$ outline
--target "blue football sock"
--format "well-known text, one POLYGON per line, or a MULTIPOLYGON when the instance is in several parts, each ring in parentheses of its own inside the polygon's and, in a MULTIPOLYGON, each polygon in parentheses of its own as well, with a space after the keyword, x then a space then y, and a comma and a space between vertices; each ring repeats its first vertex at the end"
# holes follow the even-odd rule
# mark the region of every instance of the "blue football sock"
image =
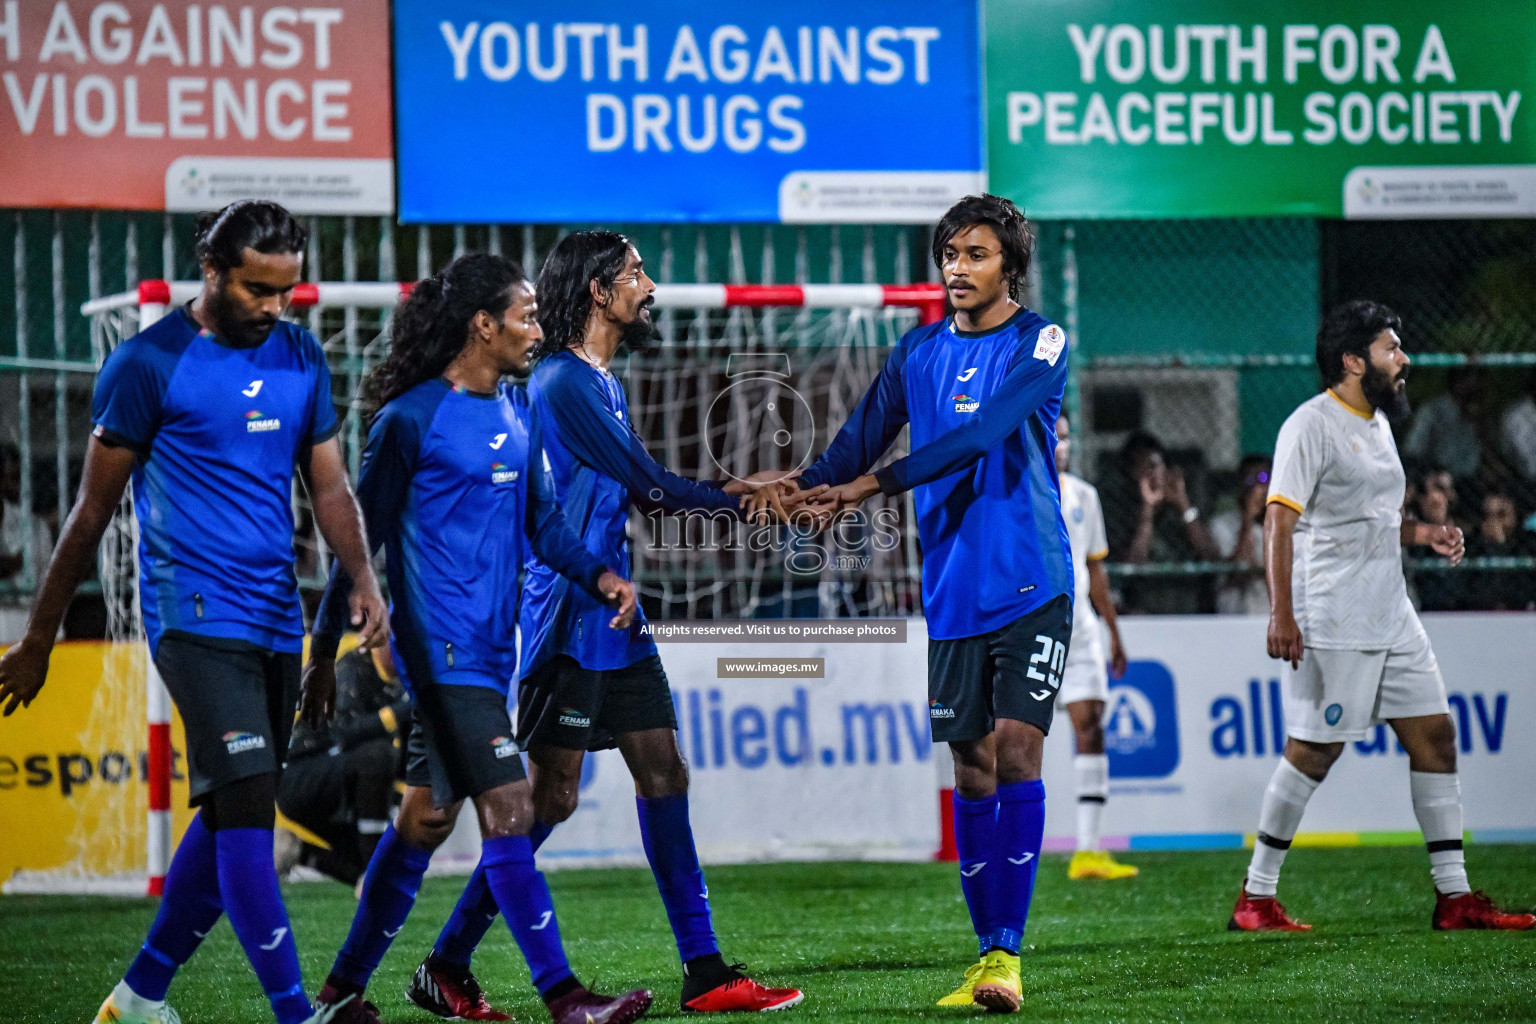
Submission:
POLYGON ((1043 839, 1045 812, 1045 787, 1040 779, 998 786, 999 802, 995 854, 1000 870, 997 885, 997 904, 990 945, 1017 954, 1021 945, 1030 906, 1043 839))
POLYGON ((222 914, 218 883, 216 843, 199 814, 192 820, 177 849, 166 876, 163 898, 155 920, 140 952, 124 977, 124 981, 135 994, 147 1000, 162 1001, 177 970, 186 963, 222 914))
MULTIPOLYGON (((448 963, 468 967, 474 952, 492 925, 498 913, 497 903, 486 879, 483 862, 478 863, 434 947, 432 955, 448 963)), ((536 852, 552 832, 555 826, 535 819, 528 837, 532 851, 536 852)))
POLYGON ((711 919, 706 882, 698 860, 688 815, 687 792, 673 796, 656 798, 636 797, 643 846, 667 912, 681 959, 686 962, 697 957, 719 953, 711 919))
POLYGON ((364 990, 392 941, 401 929, 413 906, 432 852, 413 846, 405 841, 391 823, 380 839, 364 876, 362 895, 347 938, 336 958, 330 973, 335 977, 364 990))
POLYGON ((543 875, 536 868, 531 844, 527 836, 503 836, 483 841, 481 862, 488 885, 530 969, 534 985, 542 995, 572 976, 563 948, 550 894, 543 875))
POLYGON ((468 967, 475 949, 493 923, 498 913, 498 907, 486 877, 483 859, 471 875, 453 911, 441 932, 433 950, 434 956, 448 963, 468 967))
POLYGON ((997 880, 1001 873, 995 855, 999 801, 995 794, 978 800, 968 800, 955 791, 953 798, 955 843, 959 859, 961 887, 983 955, 989 947, 997 906, 997 880))
POLYGON ((214 835, 217 851, 217 872, 221 899, 236 934, 280 1024, 301 1024, 313 1014, 304 989, 293 935, 280 892, 273 859, 273 831, 269 828, 223 828, 214 835))

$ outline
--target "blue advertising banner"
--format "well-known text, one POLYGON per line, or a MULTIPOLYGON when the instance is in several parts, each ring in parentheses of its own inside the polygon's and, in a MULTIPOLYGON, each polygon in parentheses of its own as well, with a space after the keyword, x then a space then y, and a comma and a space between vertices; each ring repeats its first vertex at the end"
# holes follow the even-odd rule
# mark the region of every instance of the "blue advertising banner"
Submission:
POLYGON ((910 223, 933 221, 957 198, 982 187, 978 10, 975 0, 888 0, 839 4, 802 0, 748 6, 693 0, 624 5, 598 0, 398 0, 393 4, 400 220, 408 222, 708 221, 910 223))

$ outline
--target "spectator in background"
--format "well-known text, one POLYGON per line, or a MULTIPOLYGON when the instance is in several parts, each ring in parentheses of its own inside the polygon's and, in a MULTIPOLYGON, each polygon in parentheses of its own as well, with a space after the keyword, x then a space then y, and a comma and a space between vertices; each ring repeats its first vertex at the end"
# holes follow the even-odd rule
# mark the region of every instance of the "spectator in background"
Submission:
MULTIPOLYGON (((1478 529, 1469 536, 1467 544, 1468 555, 1472 557, 1520 557, 1532 555, 1536 548, 1532 536, 1521 530, 1519 513, 1513 499, 1504 491, 1492 490, 1484 496, 1481 520, 1478 529)), ((1484 569, 1471 572, 1465 586, 1463 607, 1486 610, 1524 610, 1536 600, 1536 578, 1527 570, 1506 570, 1484 569)))
POLYGON ((13 443, 0 444, 0 582, 16 584, 22 582, 26 566, 25 553, 30 543, 33 579, 40 578, 52 550, 52 534, 47 523, 34 515, 31 509, 23 507, 21 491, 21 458, 19 450, 13 443))
POLYGON ((1237 507, 1213 516, 1210 523, 1210 532, 1224 559, 1234 565, 1235 571, 1221 580, 1216 595, 1216 611, 1221 614, 1268 615, 1270 609, 1264 573, 1263 526, 1272 459, 1265 454, 1250 454, 1243 457, 1238 466, 1237 507))
MULTIPOLYGON (((1456 610, 1462 606, 1468 581, 1466 573, 1454 573, 1433 567, 1421 569, 1414 574, 1422 611, 1441 611, 1456 610)), ((1450 472, 1443 470, 1434 470, 1426 475, 1419 489, 1416 519, 1432 525, 1458 525, 1455 516, 1456 490, 1450 472)), ((1431 559, 1436 556, 1429 548, 1413 549, 1413 557, 1431 559)))
MULTIPOLYGON (((1128 438, 1121 450, 1117 477, 1108 482, 1107 523, 1112 560, 1133 565, 1153 562, 1216 561, 1222 557, 1198 508, 1190 501, 1183 469, 1169 466, 1163 446, 1150 434, 1138 431, 1128 438)), ((1159 579, 1127 579, 1124 590, 1128 610, 1147 613, 1184 614, 1214 611, 1208 582, 1197 577, 1170 577, 1159 579)))
POLYGON ((1504 452, 1528 493, 1536 493, 1536 366, 1527 373, 1525 394, 1506 409, 1502 417, 1500 434, 1504 452))
POLYGON ((1482 447, 1480 424, 1483 413, 1482 401, 1486 382, 1482 369, 1475 367, 1456 367, 1449 372, 1447 391, 1426 402, 1415 416, 1404 447, 1407 453, 1432 468, 1446 470, 1460 480, 1475 477, 1481 463, 1482 447))

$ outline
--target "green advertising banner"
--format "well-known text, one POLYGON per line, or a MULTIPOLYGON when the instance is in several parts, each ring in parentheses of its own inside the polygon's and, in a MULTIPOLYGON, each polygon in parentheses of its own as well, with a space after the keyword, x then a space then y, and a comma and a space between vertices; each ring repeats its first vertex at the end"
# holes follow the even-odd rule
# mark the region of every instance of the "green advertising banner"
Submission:
POLYGON ((1536 0, 1475 0, 1457 3, 1398 0, 1290 0, 1280 4, 1226 0, 984 0, 990 186, 1041 219, 1302 216, 1362 218, 1536 217, 1536 64, 1536 0))

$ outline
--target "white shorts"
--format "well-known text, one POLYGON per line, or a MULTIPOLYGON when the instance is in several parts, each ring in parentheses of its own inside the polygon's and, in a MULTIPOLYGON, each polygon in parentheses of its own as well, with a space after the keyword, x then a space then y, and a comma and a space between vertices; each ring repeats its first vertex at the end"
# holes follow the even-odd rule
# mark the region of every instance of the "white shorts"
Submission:
POLYGON ((1375 726, 1388 720, 1450 713, 1440 666, 1423 632, 1396 649, 1381 651, 1330 650, 1307 647, 1298 670, 1285 665, 1284 710, 1287 736, 1311 742, 1332 743, 1365 739, 1375 726))
POLYGON ((1108 702, 1108 682, 1106 661, 1097 626, 1091 632, 1073 637, 1069 647, 1069 652, 1057 701, 1058 709, 1073 703, 1093 700, 1108 702))

